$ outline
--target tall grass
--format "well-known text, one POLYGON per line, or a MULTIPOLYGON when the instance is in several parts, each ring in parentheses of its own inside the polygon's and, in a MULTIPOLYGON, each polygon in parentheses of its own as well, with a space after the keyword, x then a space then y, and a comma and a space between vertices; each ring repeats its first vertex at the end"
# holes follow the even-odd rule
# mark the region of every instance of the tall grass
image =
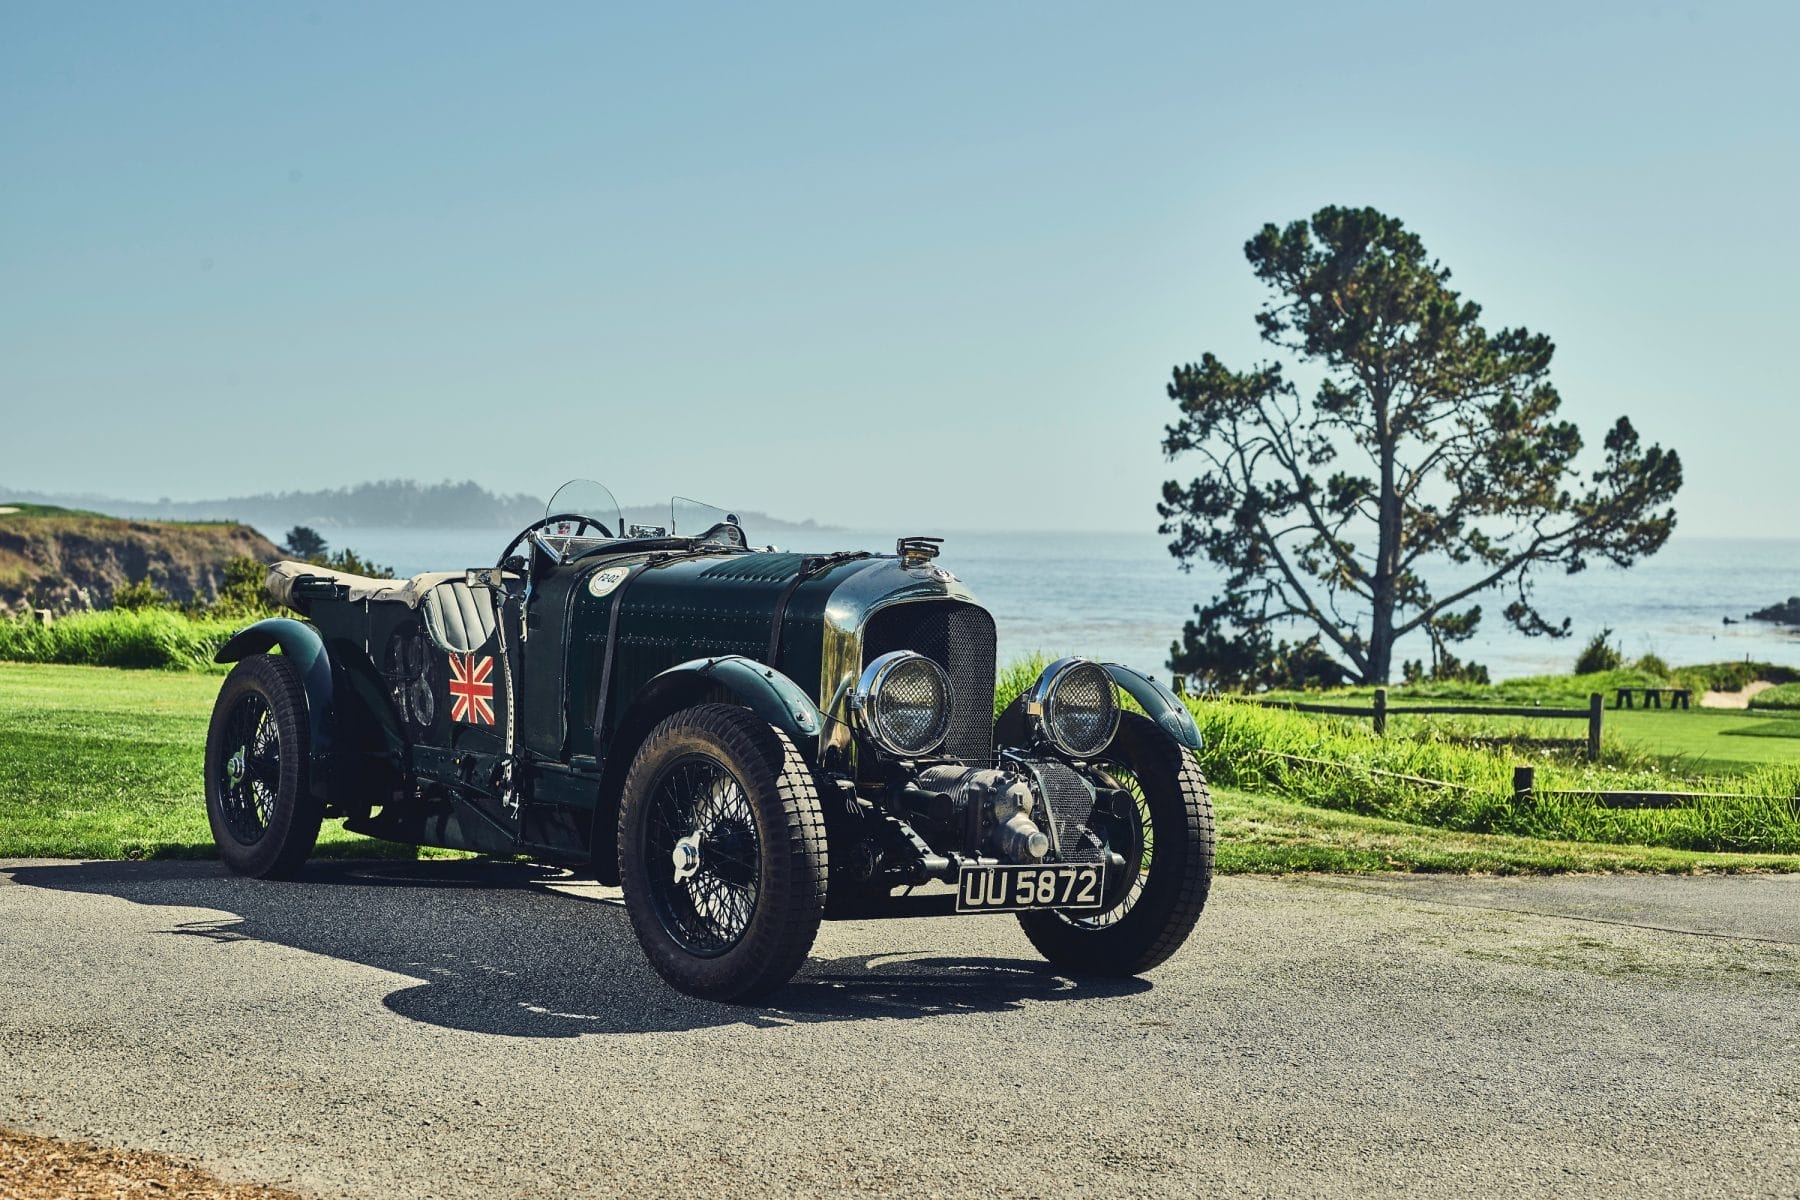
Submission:
POLYGON ((1800 765, 1767 766, 1745 773, 1683 785, 1684 789, 1728 794, 1669 809, 1617 809, 1601 807, 1589 798, 1545 795, 1561 791, 1653 791, 1671 788, 1661 765, 1615 750, 1608 761, 1592 764, 1561 756, 1535 755, 1537 798, 1521 803, 1512 790, 1512 770, 1521 755, 1458 743, 1442 728, 1378 737, 1367 722, 1341 718, 1320 718, 1229 699, 1189 701, 1207 744, 1199 757, 1210 778, 1228 786, 1277 793, 1311 804, 1457 830, 1684 849, 1792 853, 1800 848, 1800 765), (1436 788, 1393 775, 1413 776, 1452 785, 1436 788))
POLYGON ((235 618, 198 618, 163 609, 110 610, 69 615, 46 625, 20 618, 0 620, 0 660, 137 668, 219 671, 211 658, 225 641, 248 621, 235 618))
MULTIPOLYGON (((1709 799, 1675 809, 1608 809, 1585 798, 1542 795, 1522 804, 1513 796, 1512 771, 1521 754, 1467 744, 1467 730, 1438 725, 1378 737, 1367 720, 1304 714, 1228 697, 1187 699, 1205 742, 1197 757, 1209 780, 1220 786, 1278 795, 1314 806, 1472 833, 1499 833, 1586 842, 1654 846, 1688 850, 1800 853, 1800 765, 1773 766, 1682 787, 1740 795, 1709 799)), ((1609 743, 1603 762, 1594 765, 1567 757, 1533 755, 1538 792, 1667 790, 1671 785, 1661 763, 1609 743)), ((1044 664, 1040 655, 1009 664, 1001 673, 996 693, 996 712, 1033 681, 1044 664)))

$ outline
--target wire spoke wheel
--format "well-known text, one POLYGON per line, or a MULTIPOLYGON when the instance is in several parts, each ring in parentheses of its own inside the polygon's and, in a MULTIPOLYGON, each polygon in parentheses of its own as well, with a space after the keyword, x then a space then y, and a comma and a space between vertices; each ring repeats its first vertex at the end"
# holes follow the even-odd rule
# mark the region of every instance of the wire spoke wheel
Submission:
POLYGON ((1115 761, 1104 761, 1096 764, 1102 783, 1130 796, 1129 809, 1122 805, 1110 815, 1095 821, 1109 848, 1125 858, 1125 866, 1115 879, 1109 879, 1106 896, 1110 903, 1098 912, 1057 910, 1057 915, 1079 927, 1098 929, 1114 924, 1128 915, 1143 895, 1150 881, 1156 854, 1155 827, 1143 784, 1129 766, 1115 761))
POLYGON ((760 848, 753 811, 744 788, 723 763, 706 754, 692 754, 667 765, 652 783, 652 807, 646 826, 643 852, 654 905, 666 931, 686 952, 711 958, 736 946, 748 929, 757 905, 761 877, 760 848))
POLYGON ((806 959, 824 911, 828 870, 824 821, 812 772, 788 736, 743 707, 714 703, 679 710, 656 726, 637 749, 620 798, 618 833, 619 875, 634 931, 652 967, 669 983, 690 995, 726 1001, 747 1001, 784 984, 806 959))
POLYGON ((238 662, 222 687, 208 731, 204 778, 209 825, 221 858, 235 872, 260 878, 287 877, 297 874, 314 847, 323 815, 323 801, 312 793, 307 699, 296 666, 287 656, 257 653, 238 662))
POLYGON ((1125 713, 1109 750, 1095 764, 1093 783, 1123 792, 1129 803, 1115 795, 1109 812, 1097 815, 1090 825, 1125 862, 1109 871, 1102 910, 1087 912, 1056 910, 1020 913, 1020 925, 1035 947, 1052 963, 1078 974, 1133 975, 1157 966, 1180 948, 1201 915, 1210 885, 1214 850, 1214 831, 1209 791, 1193 755, 1143 715, 1125 713))
POLYGON ((223 761, 219 765, 220 778, 214 781, 219 794, 221 815, 234 837, 243 845, 253 845, 264 837, 272 819, 279 792, 280 770, 280 735, 265 699, 257 693, 245 693, 232 705, 226 718, 223 761))

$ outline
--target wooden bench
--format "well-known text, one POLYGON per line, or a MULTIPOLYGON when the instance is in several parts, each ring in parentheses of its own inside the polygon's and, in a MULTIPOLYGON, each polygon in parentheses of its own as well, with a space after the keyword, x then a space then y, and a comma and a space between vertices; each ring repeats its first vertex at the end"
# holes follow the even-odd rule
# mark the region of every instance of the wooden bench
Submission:
POLYGON ((1670 709, 1691 709, 1691 689, 1671 687, 1636 687, 1624 686, 1617 689, 1615 708, 1634 709, 1634 693, 1643 693, 1644 709, 1653 707, 1661 709, 1664 695, 1668 696, 1670 709))

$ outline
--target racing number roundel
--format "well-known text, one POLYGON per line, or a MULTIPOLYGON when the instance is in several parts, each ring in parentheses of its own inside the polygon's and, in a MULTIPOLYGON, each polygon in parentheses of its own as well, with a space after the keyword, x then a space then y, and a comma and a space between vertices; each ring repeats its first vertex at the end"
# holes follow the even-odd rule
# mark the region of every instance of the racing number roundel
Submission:
POLYGON ((619 586, 630 573, 628 567, 611 567, 596 572, 589 578, 588 589, 591 595, 598 598, 607 596, 619 586))

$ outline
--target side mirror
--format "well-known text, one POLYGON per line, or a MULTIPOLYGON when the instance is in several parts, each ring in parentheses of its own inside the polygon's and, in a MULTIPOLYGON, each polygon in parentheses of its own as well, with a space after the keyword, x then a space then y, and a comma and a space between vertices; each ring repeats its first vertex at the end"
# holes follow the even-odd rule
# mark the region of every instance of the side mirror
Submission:
POLYGON ((490 567, 486 568, 470 568, 465 571, 465 585, 471 588, 486 588, 499 591, 505 590, 505 571, 499 567, 490 567))

